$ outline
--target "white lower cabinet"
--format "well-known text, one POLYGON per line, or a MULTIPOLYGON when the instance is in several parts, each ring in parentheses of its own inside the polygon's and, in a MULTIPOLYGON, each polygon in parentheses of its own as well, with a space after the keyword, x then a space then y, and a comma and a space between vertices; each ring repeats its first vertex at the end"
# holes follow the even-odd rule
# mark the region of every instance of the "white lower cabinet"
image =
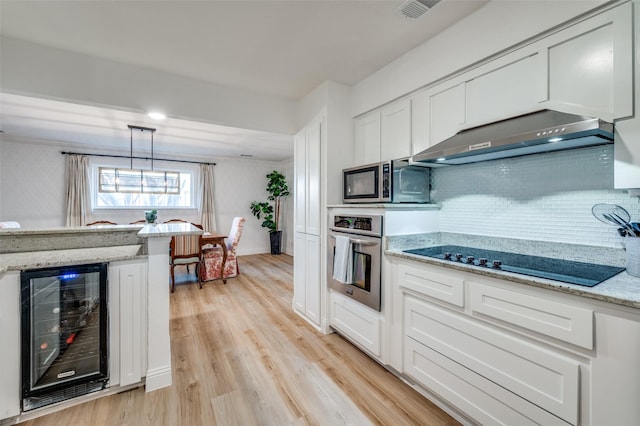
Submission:
MULTIPOLYGON (((498 385, 545 410, 558 416, 571 424, 578 424, 579 374, 579 363, 536 345, 481 324, 465 315, 456 313, 410 296, 405 296, 405 341, 415 341, 483 377, 489 382, 498 385)), ((411 372, 411 358, 404 362, 411 372)))
POLYGON ((110 386, 125 386, 140 382, 146 375, 147 314, 146 303, 146 264, 142 262, 130 261, 132 262, 114 262, 109 265, 109 295, 110 365, 110 386))
POLYGON ((20 397, 21 393, 20 384, 20 322, 20 271, 10 271, 0 275, 0 286, 2 293, 0 300, 0 344, 0 389, 0 419, 16 416, 20 413, 20 397))
POLYGON ((294 246, 294 299, 293 301, 294 309, 305 317, 314 324, 319 326, 321 321, 321 314, 320 309, 321 301, 320 286, 321 282, 320 267, 321 263, 320 254, 320 236, 296 232, 294 246))
POLYGON ((381 354, 381 320, 380 313, 373 310, 338 293, 331 291, 330 300, 330 325, 337 330, 343 335, 374 357, 379 358, 381 354))
POLYGON ((394 315, 395 331, 402 334, 400 348, 390 348, 402 361, 401 372, 423 389, 473 421, 482 424, 524 425, 531 424, 556 425, 636 425, 640 424, 640 320, 640 310, 575 296, 430 264, 387 256, 393 270, 394 315))

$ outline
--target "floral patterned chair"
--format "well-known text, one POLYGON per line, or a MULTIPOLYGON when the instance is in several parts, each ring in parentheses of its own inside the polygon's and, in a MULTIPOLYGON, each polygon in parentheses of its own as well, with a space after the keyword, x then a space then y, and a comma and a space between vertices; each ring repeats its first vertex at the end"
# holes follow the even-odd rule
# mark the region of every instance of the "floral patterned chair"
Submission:
POLYGON ((237 247, 239 243, 243 228, 245 218, 241 217, 234 217, 231 228, 228 236, 225 240, 227 251, 227 258, 223 273, 221 274, 221 267, 223 256, 223 251, 221 247, 217 246, 203 248, 203 257, 202 280, 205 281, 220 279, 225 283, 227 278, 235 277, 239 274, 239 270, 236 252, 237 247))

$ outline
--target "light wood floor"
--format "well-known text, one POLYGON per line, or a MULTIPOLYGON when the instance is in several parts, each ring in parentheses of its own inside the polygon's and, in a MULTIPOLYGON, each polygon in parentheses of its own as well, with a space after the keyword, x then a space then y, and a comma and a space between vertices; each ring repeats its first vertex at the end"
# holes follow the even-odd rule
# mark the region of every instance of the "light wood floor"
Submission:
POLYGON ((140 388, 89 402, 24 423, 29 426, 52 425, 297 425, 369 425, 453 425, 458 423, 338 335, 322 335, 292 312, 292 258, 286 255, 274 256, 266 254, 240 257, 241 275, 224 285, 219 281, 208 282, 201 291, 196 283, 188 282, 195 277, 180 271, 175 293, 171 294, 171 334, 173 386, 148 393, 140 388))

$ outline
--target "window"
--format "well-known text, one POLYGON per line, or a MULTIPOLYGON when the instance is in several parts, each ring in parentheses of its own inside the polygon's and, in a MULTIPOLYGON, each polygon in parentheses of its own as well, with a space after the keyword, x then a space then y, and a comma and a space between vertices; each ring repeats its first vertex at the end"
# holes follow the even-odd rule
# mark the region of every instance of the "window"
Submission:
POLYGON ((180 172, 140 170, 111 168, 99 167, 99 192, 106 193, 115 193, 113 192, 128 193, 157 194, 180 194, 180 172))
POLYGON ((93 174, 94 178, 92 188, 94 208, 136 208, 159 207, 184 208, 194 208, 193 183, 193 172, 188 170, 172 171, 166 171, 119 168, 104 166, 94 166, 93 174))

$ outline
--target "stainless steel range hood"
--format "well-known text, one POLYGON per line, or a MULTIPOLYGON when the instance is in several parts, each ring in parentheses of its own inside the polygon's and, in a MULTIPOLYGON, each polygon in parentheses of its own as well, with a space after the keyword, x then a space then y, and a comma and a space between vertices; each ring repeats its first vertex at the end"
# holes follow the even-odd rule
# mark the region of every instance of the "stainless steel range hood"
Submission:
POLYGON ((550 110, 539 111, 464 130, 412 157, 413 162, 427 163, 424 165, 454 165, 547 152, 604 144, 613 143, 613 124, 591 117, 576 115, 550 110))

